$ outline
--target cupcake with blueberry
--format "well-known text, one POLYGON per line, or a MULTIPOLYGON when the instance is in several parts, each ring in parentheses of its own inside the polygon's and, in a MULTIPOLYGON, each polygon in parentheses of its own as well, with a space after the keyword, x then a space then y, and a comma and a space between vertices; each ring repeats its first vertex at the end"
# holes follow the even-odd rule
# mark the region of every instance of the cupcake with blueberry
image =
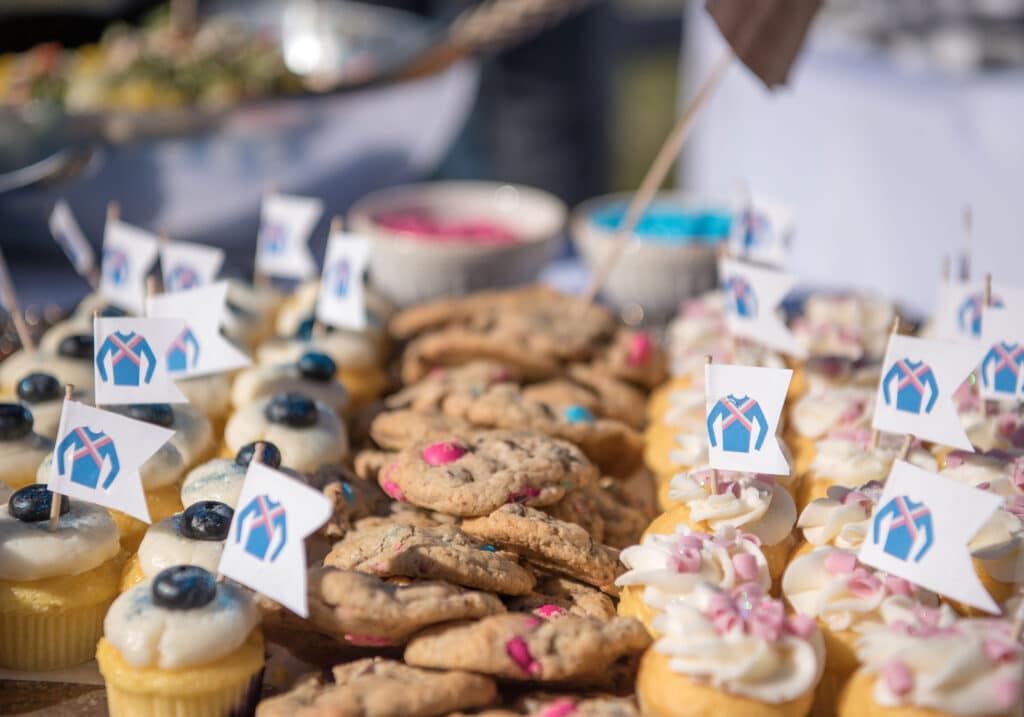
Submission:
POLYGON ((49 351, 38 349, 33 351, 21 350, 11 355, 0 364, 0 392, 7 395, 13 394, 19 381, 29 374, 43 372, 54 375, 62 385, 69 384, 82 388, 91 389, 94 383, 93 344, 93 336, 91 332, 86 334, 75 334, 67 336, 61 340, 55 351, 49 351))
MULTIPOLYGON (((36 372, 26 376, 18 382, 15 391, 18 401, 32 413, 35 433, 51 440, 56 438, 65 395, 64 387, 54 375, 43 372, 36 372)), ((72 399, 81 402, 92 403, 92 391, 75 388, 72 399)))
POLYGON ((123 562, 115 523, 103 508, 64 496, 55 532, 49 530, 52 494, 44 485, 35 484, 16 490, 0 508, 0 668, 29 671, 64 669, 93 659, 107 609, 116 595, 123 562))
POLYGON ((34 483, 38 468, 48 453, 53 450, 53 441, 36 433, 34 429, 34 417, 29 409, 19 403, 0 403, 0 461, 4 467, 0 471, 0 481, 13 490, 34 483))
POLYGON ((220 436, 230 412, 231 379, 229 374, 223 372, 175 380, 175 383, 188 400, 188 404, 193 410, 197 411, 207 418, 211 425, 213 436, 220 436))
POLYGON ((195 565, 216 574, 234 511, 229 505, 215 501, 200 501, 187 506, 184 511, 152 524, 145 533, 137 553, 128 561, 120 587, 124 591, 174 565, 195 565))
POLYGON ((175 431, 169 441, 180 453, 184 461, 186 470, 211 457, 216 454, 216 443, 210 421, 198 410, 187 404, 175 404, 158 403, 154 404, 132 404, 120 406, 112 406, 109 410, 131 418, 175 431))
POLYGON ((105 682, 110 717, 136 717, 182 715, 193 717, 219 717, 250 713, 259 695, 264 659, 259 610, 246 590, 229 583, 218 583, 210 572, 194 565, 171 566, 120 595, 111 606, 103 624, 103 636, 96 648, 97 663, 105 682))
POLYGON ((297 478, 301 478, 300 474, 281 468, 281 455, 276 445, 268 441, 249 442, 241 447, 234 458, 215 458, 192 469, 186 476, 182 484, 180 493, 182 505, 186 507, 202 501, 218 501, 235 509, 243 485, 248 468, 256 449, 257 443, 263 446, 262 463, 273 469, 281 469, 297 478))
POLYGON ((242 371, 235 378, 231 393, 231 402, 236 410, 258 399, 281 393, 294 392, 316 397, 318 401, 326 404, 340 416, 346 411, 349 401, 348 392, 337 379, 337 367, 333 359, 324 353, 306 352, 295 362, 275 365, 256 365, 242 371))
POLYGON ((233 456, 247 443, 266 440, 278 447, 283 463, 300 472, 311 473, 324 464, 339 463, 348 455, 349 447, 345 426, 329 406, 300 393, 282 393, 257 400, 237 412, 229 419, 225 431, 225 448, 233 456))

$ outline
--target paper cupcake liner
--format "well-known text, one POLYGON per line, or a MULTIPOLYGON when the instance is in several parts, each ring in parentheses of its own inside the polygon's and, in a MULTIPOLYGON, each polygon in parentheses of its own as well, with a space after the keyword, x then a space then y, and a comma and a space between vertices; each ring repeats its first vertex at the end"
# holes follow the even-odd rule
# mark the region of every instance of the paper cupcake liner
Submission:
POLYGON ((214 691, 190 695, 184 689, 182 694, 176 697, 123 690, 107 681, 106 688, 109 717, 183 717, 233 717, 252 714, 261 694, 263 670, 261 669, 246 682, 226 684, 214 691))
POLYGON ((95 655, 97 642, 103 633, 103 620, 112 601, 112 599, 95 604, 42 612, 14 611, 0 613, 0 667, 24 671, 41 671, 61 669, 77 665, 92 659, 95 655))

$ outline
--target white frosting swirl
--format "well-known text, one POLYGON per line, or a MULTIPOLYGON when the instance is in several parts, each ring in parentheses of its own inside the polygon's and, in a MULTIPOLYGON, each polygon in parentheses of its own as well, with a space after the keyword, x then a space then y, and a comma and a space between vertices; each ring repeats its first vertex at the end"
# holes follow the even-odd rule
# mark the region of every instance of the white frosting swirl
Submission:
POLYGON ((705 522, 715 532, 724 527, 732 527, 757 536, 765 546, 776 545, 789 537, 797 517, 796 507, 791 496, 770 478, 753 474, 719 471, 718 494, 712 495, 708 469, 688 473, 679 473, 671 479, 669 494, 671 499, 685 503, 690 512, 690 518, 696 522, 705 522))
POLYGON ((347 455, 349 447, 346 429, 338 417, 327 405, 316 400, 317 418, 316 423, 310 426, 296 427, 269 421, 265 416, 264 410, 273 397, 266 397, 250 404, 232 415, 225 428, 225 443, 229 451, 236 453, 245 444, 259 440, 269 441, 278 447, 284 464, 304 472, 313 472, 323 464, 340 462, 347 455))
POLYGON ((832 387, 824 391, 808 393, 799 399, 792 407, 790 414, 791 425, 798 435, 808 438, 820 438, 836 427, 859 427, 867 424, 872 414, 875 395, 874 390, 857 387, 847 386, 845 387, 832 387))
POLYGON ((881 706, 895 708, 912 706, 952 715, 973 716, 1005 714, 1017 714, 1021 707, 1022 648, 1010 636, 1011 627, 1007 621, 990 619, 957 619, 948 611, 918 611, 892 615, 888 627, 870 626, 858 641, 857 652, 866 673, 876 676, 872 694, 874 701, 881 706))
POLYGON ((881 614, 882 604, 889 602, 921 603, 933 606, 938 604, 938 597, 932 593, 918 589, 901 579, 888 576, 856 563, 856 553, 828 547, 820 547, 798 557, 789 564, 783 576, 782 595, 797 612, 820 619, 833 631, 847 630, 870 623, 884 624, 881 614))
POLYGON ((0 463, 8 481, 16 488, 32 482, 32 478, 47 453, 53 450, 53 441, 35 433, 31 433, 26 436, 13 440, 0 440, 0 463))
POLYGON ((199 465, 186 475, 181 491, 181 500, 184 507, 206 500, 218 501, 235 508, 245 479, 246 468, 236 463, 234 459, 218 458, 199 465))
POLYGON ((815 499, 806 506, 798 518, 797 527, 802 528, 805 541, 816 546, 829 545, 855 551, 859 549, 869 529, 871 515, 880 493, 881 483, 876 483, 868 487, 862 486, 855 490, 842 486, 833 486, 828 489, 826 498, 815 499))
POLYGON ((841 325, 869 331, 889 332, 894 316, 894 305, 889 301, 872 295, 815 293, 809 296, 804 303, 803 315, 813 322, 831 322, 841 325))
POLYGON ((348 391, 334 378, 328 381, 314 381, 302 376, 295 363, 268 366, 264 365, 256 365, 243 370, 236 376, 231 391, 231 402, 236 409, 264 397, 287 392, 296 392, 315 397, 320 401, 328 405, 337 413, 342 413, 348 405, 348 391))
POLYGON ((106 509, 72 498, 69 511, 60 517, 56 531, 49 532, 49 519, 36 522, 24 522, 11 516, 6 502, 0 506, 0 580, 29 581, 52 577, 77 575, 95 568, 117 555, 120 549, 118 529, 106 509))
POLYGON ((333 331, 321 336, 316 336, 309 340, 298 338, 276 338, 261 344, 257 352, 257 362, 264 365, 277 365, 295 363, 305 352, 314 351, 325 353, 335 361, 340 369, 347 368, 370 368, 376 365, 378 361, 377 352, 372 339, 367 334, 345 331, 333 331))
POLYGON ((175 383, 188 400, 191 406, 209 418, 224 416, 229 410, 231 384, 227 373, 218 373, 177 380, 175 383))
POLYGON ((749 619, 738 615, 722 616, 729 608, 730 597, 707 584, 701 584, 687 601, 673 601, 653 621, 654 628, 663 635, 654 645, 653 650, 668 656, 671 670, 730 693, 771 704, 786 702, 801 697, 814 688, 823 671, 825 653, 822 635, 812 624, 801 624, 802 629, 795 634, 792 621, 782 618, 783 608, 780 602, 769 598, 755 598, 749 619), (763 621, 776 623, 776 635, 750 627, 764 614, 772 614, 763 621))
POLYGON ((181 514, 176 514, 151 525, 147 530, 138 549, 139 564, 144 576, 153 577, 163 569, 177 565, 196 565, 216 574, 225 541, 189 539, 181 534, 179 528, 181 514))
MULTIPOLYGON (((880 481, 886 479, 899 452, 899 446, 893 444, 894 436, 883 435, 876 450, 871 450, 863 441, 832 437, 816 443, 816 454, 810 466, 810 472, 817 478, 828 479, 837 484, 851 487, 872 481, 880 481)), ((907 461, 926 470, 934 472, 937 467, 934 457, 927 451, 920 448, 911 449, 907 461)))
POLYGON ((211 663, 231 653, 243 644, 260 620, 259 611, 249 595, 240 588, 219 582, 215 599, 203 607, 181 610, 170 610, 156 605, 152 598, 152 577, 119 596, 112 605, 104 621, 104 636, 116 648, 127 663, 137 668, 156 667, 164 669, 179 669, 211 663))
POLYGON ((766 591, 771 587, 771 578, 766 560, 759 546, 759 540, 753 536, 743 534, 731 527, 724 528, 712 535, 692 530, 687 525, 677 525, 672 534, 646 534, 640 544, 627 547, 620 554, 620 561, 629 569, 615 580, 618 586, 638 585, 645 586, 643 601, 662 610, 671 599, 688 596, 698 584, 707 582, 726 589, 732 589, 741 583, 754 582, 766 591))

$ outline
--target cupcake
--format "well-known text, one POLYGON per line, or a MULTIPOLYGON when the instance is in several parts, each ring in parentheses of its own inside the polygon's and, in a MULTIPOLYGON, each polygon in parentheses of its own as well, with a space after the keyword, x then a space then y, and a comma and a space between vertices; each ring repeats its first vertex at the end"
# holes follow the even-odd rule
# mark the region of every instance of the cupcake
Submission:
POLYGON ((147 578, 153 577, 163 570, 176 565, 196 565, 216 575, 234 511, 226 504, 214 501, 200 501, 190 505, 182 512, 150 525, 143 538, 136 555, 132 556, 126 566, 120 588, 125 591, 147 578))
POLYGON ((29 409, 17 403, 0 403, 0 458, 4 467, 0 473, 0 481, 13 490, 33 483, 40 464, 47 454, 53 450, 53 441, 34 432, 34 417, 29 409))
POLYGON ((680 471, 686 471, 707 463, 707 447, 704 392, 701 388, 676 389, 665 397, 666 405, 661 414, 652 420, 645 433, 644 463, 661 479, 666 481, 680 471))
POLYGON ((843 686, 859 665, 855 649, 860 630, 884 624, 882 615, 891 603, 899 603, 909 609, 916 605, 938 606, 938 597, 934 594, 917 588, 902 578, 885 574, 858 564, 855 552, 824 546, 798 556, 787 567, 782 583, 782 593, 786 602, 798 613, 815 619, 823 635, 826 648, 826 668, 816 691, 813 714, 825 717, 834 713, 836 701, 843 686))
POLYGON ((237 412, 229 419, 225 431, 225 445, 230 455, 236 454, 243 445, 255 441, 268 441, 276 445, 280 451, 283 464, 301 472, 314 472, 320 465, 340 462, 348 455, 348 439, 344 425, 327 405, 299 393, 284 393, 259 399, 237 412))
POLYGON ((52 494, 45 486, 34 484, 17 490, 0 509, 0 667, 26 671, 64 669, 92 659, 102 630, 103 617, 116 594, 122 563, 116 525, 105 510, 85 502, 63 498, 56 531, 49 531, 52 494))
POLYGON ((784 439, 794 455, 793 473, 803 475, 809 468, 815 456, 817 443, 834 430, 869 427, 874 408, 875 389, 851 386, 843 387, 827 387, 813 390, 804 395, 789 407, 784 439))
POLYGON ((186 470, 211 457, 216 454, 216 442, 209 419, 195 408, 187 404, 172 405, 164 403, 154 404, 134 404, 110 407, 110 410, 130 418, 174 430, 169 443, 175 447, 183 458, 186 470))
POLYGON ((677 525, 686 525, 694 530, 712 533, 728 526, 758 538, 773 580, 780 579, 795 541, 792 531, 797 515, 795 504, 788 492, 769 476, 718 471, 717 493, 712 494, 711 474, 709 469, 688 474, 679 474, 671 480, 670 497, 680 504, 653 520, 645 534, 660 533, 672 533, 677 525))
POLYGON ((220 717, 251 712, 259 695, 264 658, 259 611, 247 591, 228 583, 217 583, 211 574, 198 566, 174 566, 139 584, 116 598, 103 623, 103 637, 96 648, 97 663, 105 682, 110 717, 149 715, 188 715, 192 717, 220 717))
POLYGON ((28 351, 22 350, 10 355, 0 365, 0 393, 7 395, 13 394, 19 381, 29 374, 43 372, 55 376, 62 385, 70 384, 82 388, 91 390, 94 380, 93 347, 93 337, 91 333, 70 335, 61 341, 56 351, 51 352, 42 350, 28 351))
POLYGON ((729 591, 741 584, 755 583, 767 592, 772 587, 766 559, 760 549, 760 541, 755 536, 742 533, 731 527, 722 527, 714 535, 693 530, 685 525, 677 525, 671 534, 647 533, 639 545, 629 546, 620 552, 619 559, 627 569, 614 583, 621 588, 618 609, 620 615, 637 617, 651 632, 653 619, 672 601, 686 598, 702 583, 709 583, 729 591))
POLYGON ((886 624, 865 631, 857 642, 856 651, 862 665, 846 685, 837 706, 838 717, 1010 717, 1022 714, 1022 673, 1024 669, 1024 650, 1013 637, 1010 621, 998 619, 957 619, 951 612, 918 608, 913 610, 888 610, 886 624))
POLYGON ((686 600, 672 601, 652 625, 661 636, 642 658, 637 679, 637 694, 643 714, 653 717, 684 717, 714 715, 722 717, 801 717, 810 711, 815 687, 824 668, 825 651, 823 639, 813 620, 803 616, 786 617, 782 602, 766 596, 757 584, 741 585, 730 592, 704 583, 686 600))
MULTIPOLYGON (((188 473, 183 481, 180 494, 182 505, 186 507, 201 501, 215 501, 224 503, 233 508, 237 507, 237 503, 246 475, 249 464, 255 451, 256 443, 252 442, 243 446, 233 459, 227 458, 217 458, 202 464, 188 473)), ((273 469, 281 469, 281 455, 277 447, 268 441, 259 441, 263 448, 261 463, 273 469)))
POLYGON ((256 365, 242 371, 235 378, 231 392, 231 402, 236 411, 258 399, 281 393, 294 392, 316 397, 318 401, 327 404, 340 418, 347 409, 349 400, 348 393, 342 384, 338 382, 335 362, 326 353, 306 352, 296 362, 276 365, 256 365))
MULTIPOLYGON (((56 438, 65 395, 65 388, 52 374, 38 372, 27 375, 18 382, 15 389, 15 395, 20 404, 31 412, 33 419, 33 429, 35 433, 51 440, 56 438)), ((76 389, 74 400, 92 402, 91 392, 76 389)))
POLYGON ((205 416, 210 421, 213 437, 222 435, 224 426, 231 411, 230 401, 231 385, 231 379, 228 373, 216 373, 207 375, 175 380, 175 383, 188 400, 190 407, 205 416))

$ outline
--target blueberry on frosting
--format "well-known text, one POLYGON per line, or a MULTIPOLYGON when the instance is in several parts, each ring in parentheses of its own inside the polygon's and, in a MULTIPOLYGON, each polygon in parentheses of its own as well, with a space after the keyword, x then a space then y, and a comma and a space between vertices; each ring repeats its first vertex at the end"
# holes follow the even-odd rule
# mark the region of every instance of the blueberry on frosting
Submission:
POLYGON ((214 501, 201 501, 188 506, 181 516, 178 524, 181 535, 192 540, 219 541, 226 539, 234 512, 232 508, 222 502, 214 501))
POLYGON ((57 378, 48 373, 34 372, 22 378, 17 384, 16 391, 18 398, 29 403, 39 403, 54 400, 60 397, 62 393, 62 387, 57 378))
MULTIPOLYGON (((8 510, 11 516, 23 522, 39 522, 49 519, 51 510, 53 493, 43 484, 39 483, 24 487, 11 494, 8 504, 8 510)), ((65 497, 61 500, 60 514, 65 515, 70 509, 70 501, 65 497)))
POLYGON ((301 375, 305 378, 313 381, 322 382, 330 381, 335 376, 336 370, 336 364, 330 357, 325 354, 316 352, 307 352, 298 359, 298 368, 301 375))
POLYGON ((17 440, 26 436, 32 432, 34 421, 31 411, 20 404, 12 403, 0 403, 0 440, 17 440))
POLYGON ((92 359, 94 352, 94 340, 92 334, 75 334, 64 337, 58 346, 57 353, 61 356, 74 359, 92 359))
POLYGON ((152 584, 152 600, 157 606, 172 610, 188 610, 202 607, 213 601, 216 596, 217 586, 213 575, 201 567, 188 565, 180 565, 165 569, 156 576, 152 584))
POLYGON ((174 422, 174 413, 170 404, 164 403, 156 403, 152 404, 131 404, 114 409, 119 413, 133 419, 164 427, 171 427, 174 422))
POLYGON ((265 418, 272 423, 280 424, 295 428, 311 427, 317 423, 318 413, 315 402, 304 394, 288 392, 276 395, 270 400, 265 409, 265 418))
POLYGON ((281 463, 281 455, 280 451, 276 445, 268 441, 260 441, 258 442, 250 442, 241 447, 237 453, 235 459, 236 464, 242 466, 247 467, 251 461, 255 452, 257 444, 262 444, 263 448, 261 463, 275 469, 280 467, 281 463))

